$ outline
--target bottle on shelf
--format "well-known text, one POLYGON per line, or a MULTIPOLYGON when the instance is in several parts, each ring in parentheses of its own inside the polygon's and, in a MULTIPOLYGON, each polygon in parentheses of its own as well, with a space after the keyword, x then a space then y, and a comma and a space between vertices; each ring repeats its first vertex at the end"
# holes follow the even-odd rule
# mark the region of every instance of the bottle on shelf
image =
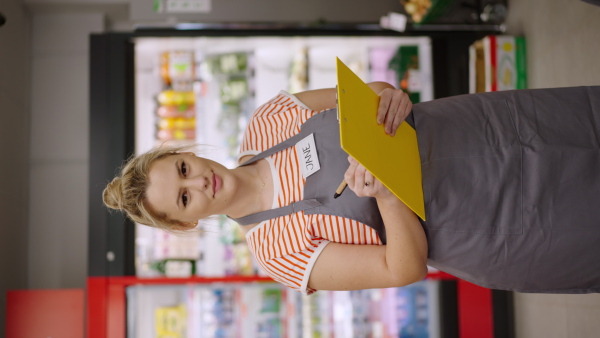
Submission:
POLYGON ((196 261, 189 259, 164 259, 159 261, 155 261, 150 264, 151 269, 158 271, 161 274, 166 277, 173 278, 188 278, 194 276, 196 273, 196 261))
POLYGON ((173 105, 160 105, 157 110, 157 116, 164 118, 194 118, 196 114, 194 105, 183 105, 179 106, 173 105))
POLYGON ((182 106, 188 107, 193 105, 195 101, 195 95, 193 91, 177 91, 169 89, 163 91, 158 94, 157 99, 160 105, 167 106, 177 106, 180 110, 184 109, 182 106))

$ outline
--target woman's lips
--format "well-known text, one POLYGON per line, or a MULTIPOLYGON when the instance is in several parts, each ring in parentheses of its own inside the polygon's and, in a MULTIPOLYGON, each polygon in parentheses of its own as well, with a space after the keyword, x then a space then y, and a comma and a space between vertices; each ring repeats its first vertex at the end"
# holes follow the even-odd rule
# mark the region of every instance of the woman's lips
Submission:
POLYGON ((213 194, 215 194, 220 190, 222 185, 222 181, 220 177, 218 175, 214 174, 213 175, 213 194))

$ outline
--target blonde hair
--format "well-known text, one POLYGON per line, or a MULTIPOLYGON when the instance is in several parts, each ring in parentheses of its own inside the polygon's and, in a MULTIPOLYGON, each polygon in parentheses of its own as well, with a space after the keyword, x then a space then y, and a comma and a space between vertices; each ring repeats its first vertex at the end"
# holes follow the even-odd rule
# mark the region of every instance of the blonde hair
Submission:
POLYGON ((154 162, 163 158, 176 154, 185 150, 190 150, 194 146, 184 146, 174 147, 170 146, 156 148, 138 156, 133 156, 129 158, 121 169, 120 175, 116 176, 107 186, 103 192, 103 202, 109 208, 123 211, 135 222, 162 229, 169 231, 176 230, 183 230, 187 228, 184 224, 176 220, 168 220, 165 214, 160 214, 152 210, 146 203, 146 191, 149 185, 149 174, 150 168, 154 162))

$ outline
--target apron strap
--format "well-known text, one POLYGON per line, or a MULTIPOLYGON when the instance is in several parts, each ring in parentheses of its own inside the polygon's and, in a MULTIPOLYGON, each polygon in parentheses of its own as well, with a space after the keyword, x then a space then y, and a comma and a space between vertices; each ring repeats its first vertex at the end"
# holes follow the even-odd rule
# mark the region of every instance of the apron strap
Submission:
MULTIPOLYGON (((288 215, 323 205, 323 204, 315 199, 305 199, 279 208, 267 210, 249 215, 237 219, 229 217, 240 225, 245 225, 259 223, 266 220, 288 215)), ((299 141, 311 133, 311 131, 301 127, 301 131, 297 134, 274 146, 256 155, 246 162, 239 166, 245 166, 272 155, 280 151, 296 145, 299 141)), ((326 112, 326 111, 315 115, 316 116, 326 112)))
POLYGON ((239 218, 230 218, 236 222, 241 225, 246 225, 250 224, 259 223, 266 220, 289 215, 301 211, 309 209, 323 205, 315 199, 308 199, 292 203, 286 206, 274 209, 267 210, 249 215, 239 218))
POLYGON ((245 166, 272 155, 280 151, 288 148, 297 144, 301 139, 305 137, 307 133, 302 131, 297 134, 278 144, 256 155, 246 162, 239 166, 245 166))

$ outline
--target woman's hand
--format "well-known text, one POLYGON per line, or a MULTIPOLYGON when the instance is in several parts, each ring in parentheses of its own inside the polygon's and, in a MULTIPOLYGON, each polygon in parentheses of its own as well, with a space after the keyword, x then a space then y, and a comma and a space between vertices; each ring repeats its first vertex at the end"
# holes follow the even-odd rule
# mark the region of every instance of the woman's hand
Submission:
POLYGON ((351 163, 344 175, 344 178, 349 187, 357 196, 362 197, 389 198, 396 198, 395 195, 378 180, 363 166, 351 156, 348 156, 348 161, 351 163))
POLYGON ((354 290, 376 288, 400 287, 419 281, 427 275, 427 260, 428 244, 423 227, 414 213, 353 158, 349 157, 350 166, 345 175, 345 179, 351 189, 359 196, 371 196, 377 198, 377 205, 385 226, 387 241, 387 245, 360 245, 344 244, 332 242, 327 245, 317 259, 309 277, 308 286, 315 289, 328 290, 354 290))
MULTIPOLYGON (((380 100, 377 115, 377 120, 378 124, 384 124, 385 130, 387 134, 394 136, 398 128, 412 109, 412 104, 407 94, 399 89, 395 89, 391 84, 384 82, 372 82, 367 85, 380 96, 380 100)), ((319 111, 336 107, 336 88, 313 90, 293 94, 298 99, 312 110, 319 111)))
POLYGON ((379 92, 380 99, 377 117, 378 124, 384 123, 386 133, 394 137, 397 129, 411 111, 412 109, 412 103, 406 93, 399 89, 386 88, 379 92))

